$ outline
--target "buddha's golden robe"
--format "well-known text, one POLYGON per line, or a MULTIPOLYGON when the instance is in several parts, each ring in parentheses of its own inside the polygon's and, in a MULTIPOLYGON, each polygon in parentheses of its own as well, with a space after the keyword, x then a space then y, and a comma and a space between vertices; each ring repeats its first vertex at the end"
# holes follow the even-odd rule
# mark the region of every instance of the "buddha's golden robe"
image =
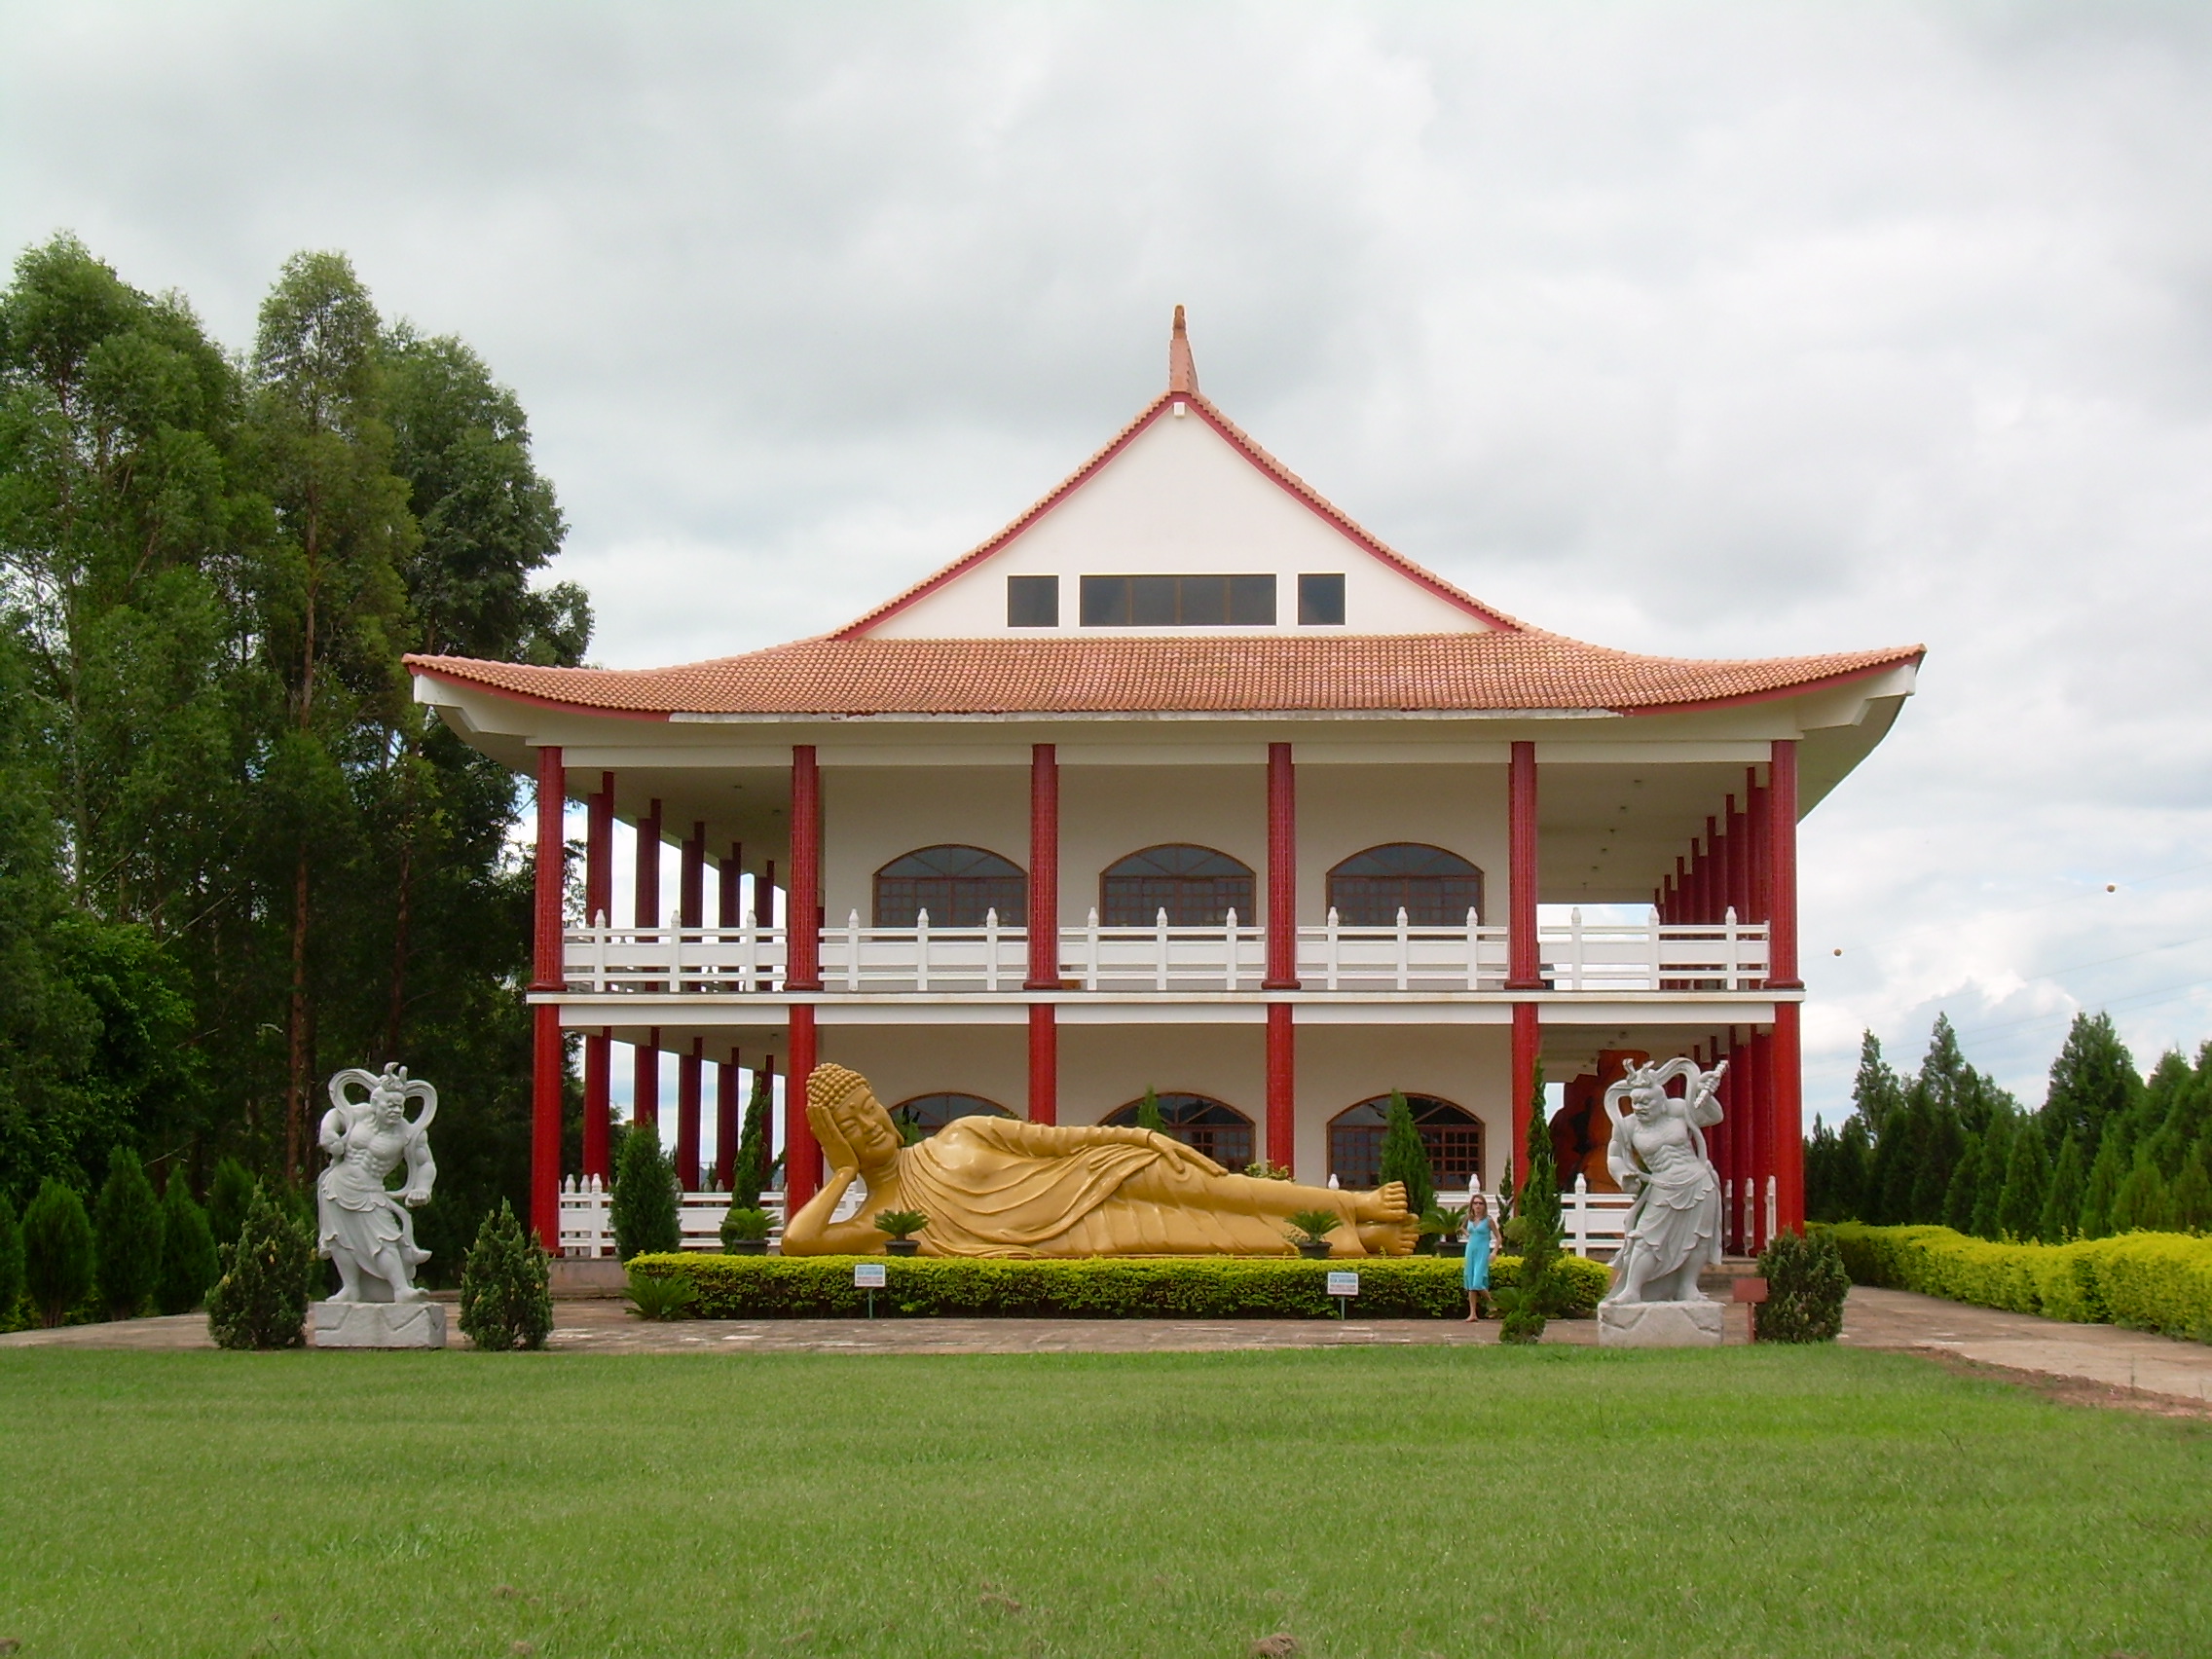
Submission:
POLYGON ((957 1119, 930 1139, 900 1151, 897 1179, 902 1203, 931 1216, 922 1245, 927 1255, 1012 1257, 1170 1253, 1290 1254, 1291 1245, 1275 1217, 1223 1207, 1221 1185, 1249 1179, 1219 1172, 1208 1179, 1143 1144, 1069 1144, 1069 1130, 1014 1120, 977 1116, 957 1119))

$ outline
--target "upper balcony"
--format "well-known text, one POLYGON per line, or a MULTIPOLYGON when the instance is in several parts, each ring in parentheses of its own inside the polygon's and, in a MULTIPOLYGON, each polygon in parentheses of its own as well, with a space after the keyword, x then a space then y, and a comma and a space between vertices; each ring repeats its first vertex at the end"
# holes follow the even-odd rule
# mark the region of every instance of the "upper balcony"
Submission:
MULTIPOLYGON (((1733 909, 1718 924, 1584 921, 1578 908, 1566 923, 1539 927, 1540 977, 1547 991, 1613 995, 1628 992, 1732 993, 1763 991, 1769 959, 1767 927, 1737 922, 1733 909)), ((601 923, 565 932, 565 981, 571 994, 782 995, 785 989, 789 930, 752 924, 735 927, 620 927, 601 923)), ((821 934, 823 993, 1023 997, 1029 976, 1028 931, 999 924, 993 910, 982 927, 934 928, 924 910, 913 928, 864 927, 857 912, 821 934)), ((1059 931, 1057 987, 1061 992, 1179 996, 1263 993, 1266 977, 1267 930, 1240 923, 1234 909, 1219 927, 1170 927, 1163 909, 1152 928, 1101 926, 1093 909, 1088 925, 1059 931)), ((1296 976, 1305 992, 1504 995, 1507 991, 1507 930, 1475 921, 1450 928, 1409 925, 1402 909, 1396 927, 1346 927, 1336 921, 1297 930, 1296 976)))

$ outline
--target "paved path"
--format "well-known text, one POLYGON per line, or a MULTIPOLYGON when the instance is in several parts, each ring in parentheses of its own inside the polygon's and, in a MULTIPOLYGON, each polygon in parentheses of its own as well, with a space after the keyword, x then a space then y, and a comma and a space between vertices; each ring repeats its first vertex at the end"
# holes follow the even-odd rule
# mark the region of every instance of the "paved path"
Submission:
MULTIPOLYGON (((1361 1346, 1456 1346, 1494 1344, 1498 1325, 1419 1320, 1213 1320, 901 1319, 640 1321, 614 1300, 557 1301, 553 1349, 571 1352, 779 1352, 961 1353, 1212 1351, 1361 1346)), ((2212 1346, 2095 1325, 2076 1325, 1976 1308, 1906 1292, 1856 1286, 1846 1304, 1845 1345, 1923 1352, 2077 1383, 2122 1400, 2152 1396, 2212 1409, 2212 1346)), ((203 1315, 181 1315, 0 1336, 0 1348, 49 1346, 99 1349, 177 1350, 211 1347, 203 1315)), ((1594 1320, 1554 1321, 1544 1340, 1569 1346, 1595 1346, 1594 1320)), ((1743 1310, 1731 1308, 1726 1325, 1731 1345, 1744 1342, 1743 1310)))

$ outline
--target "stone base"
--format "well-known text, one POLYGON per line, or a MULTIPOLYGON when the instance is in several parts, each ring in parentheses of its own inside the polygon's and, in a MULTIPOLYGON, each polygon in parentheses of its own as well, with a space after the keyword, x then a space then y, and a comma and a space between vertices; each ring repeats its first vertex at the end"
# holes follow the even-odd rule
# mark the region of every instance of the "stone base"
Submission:
POLYGON ((1630 1303, 1601 1303, 1597 1309, 1601 1347, 1671 1347, 1714 1346, 1722 1345, 1725 1306, 1719 1303, 1701 1298, 1691 1302, 1630 1303))
POLYGON ((428 1301, 414 1303, 314 1303, 311 1309, 311 1346, 317 1347, 392 1348, 444 1348, 447 1345, 447 1317, 444 1306, 428 1301))

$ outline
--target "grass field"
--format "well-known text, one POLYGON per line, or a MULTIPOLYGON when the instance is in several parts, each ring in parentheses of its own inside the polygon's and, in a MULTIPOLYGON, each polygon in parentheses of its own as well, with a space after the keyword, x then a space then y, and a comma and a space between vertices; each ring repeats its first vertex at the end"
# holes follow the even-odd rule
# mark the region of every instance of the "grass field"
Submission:
POLYGON ((1287 1632, 1303 1659, 1426 1655, 2200 1655, 2212 1650, 2212 1429, 2084 1410, 1899 1356, 1833 1348, 1645 1353, 1442 1347, 1116 1357, 572 1356, 0 1352, 0 1633, 27 1659, 57 1655, 1219 1655, 1241 1659, 1257 1639, 1287 1632))

